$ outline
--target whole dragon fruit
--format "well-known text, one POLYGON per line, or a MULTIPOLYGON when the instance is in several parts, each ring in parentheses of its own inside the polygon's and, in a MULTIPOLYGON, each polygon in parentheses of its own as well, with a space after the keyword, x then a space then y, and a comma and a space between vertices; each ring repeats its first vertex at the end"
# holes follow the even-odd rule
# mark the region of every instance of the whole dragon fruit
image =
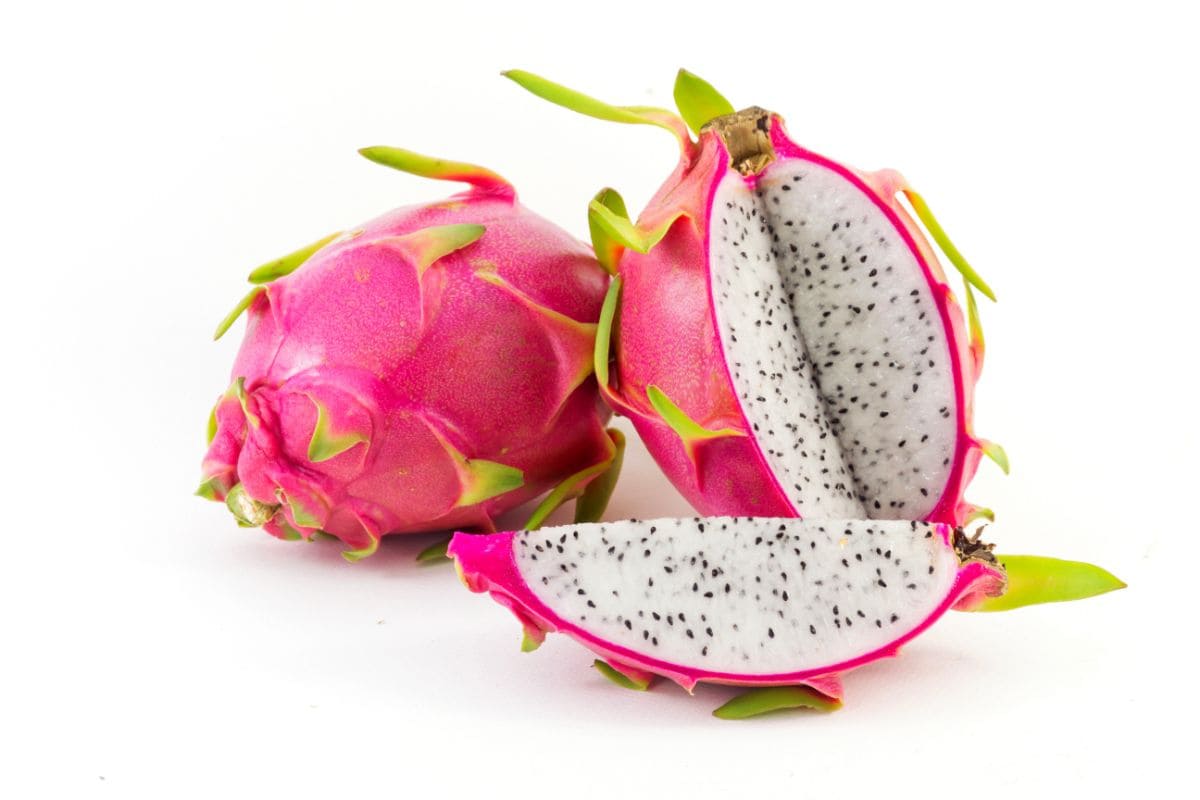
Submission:
POLYGON ((1002 610, 1026 604, 1081 599, 1125 586, 1105 570, 1089 564, 1028 556, 994 556, 989 546, 946 524, 890 520, 832 520, 712 517, 707 518, 636 520, 565 526, 483 536, 455 535, 448 549, 468 589, 489 594, 514 613, 525 629, 523 650, 534 650, 548 632, 563 632, 601 656, 596 668, 624 687, 644 689, 660 674, 690 691, 699 681, 775 689, 740 697, 718 711, 718 716, 741 717, 785 707, 835 708, 842 698, 841 674, 878 659, 891 656, 948 610, 1002 610))
MULTIPOLYGON (((344 541, 350 561, 374 553, 383 534, 469 528, 494 530, 493 517, 550 490, 555 503, 580 492, 615 463, 621 439, 603 428, 607 416, 592 373, 594 337, 609 277, 583 244, 520 205, 509 182, 478 166, 429 158, 399 149, 378 147, 361 151, 367 158, 417 175, 468 183, 471 188, 442 202, 402 208, 256 269, 249 278, 255 287, 217 329, 218 339, 244 310, 249 312, 248 332, 232 369, 232 383, 213 410, 199 495, 226 503, 241 525, 259 526, 283 539, 309 538, 322 531, 344 541)), ((611 492, 611 481, 595 483, 611 492)))
POLYGON ((955 251, 920 196, 894 171, 863 173, 807 150, 789 139, 778 115, 755 107, 739 112, 702 79, 681 70, 674 93, 683 118, 661 109, 611 106, 525 72, 505 74, 537 95, 582 113, 612 121, 656 125, 672 132, 681 144, 681 162, 633 224, 618 193, 605 189, 590 205, 596 255, 615 273, 598 340, 597 368, 602 390, 614 409, 628 417, 674 485, 704 514, 921 519, 959 525, 988 512, 963 501, 963 493, 984 453, 1008 470, 1002 448, 975 436, 971 429, 972 393, 983 362, 983 343, 972 287, 993 298, 992 291, 955 251), (896 198, 902 192, 948 257, 966 278, 966 323, 929 243, 896 198), (609 370, 610 334, 616 354, 609 370))

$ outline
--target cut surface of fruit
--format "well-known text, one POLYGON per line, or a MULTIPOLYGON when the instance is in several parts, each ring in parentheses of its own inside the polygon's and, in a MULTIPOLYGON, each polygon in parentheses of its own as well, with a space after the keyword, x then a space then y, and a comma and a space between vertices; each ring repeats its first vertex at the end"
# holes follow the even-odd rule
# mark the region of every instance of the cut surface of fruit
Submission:
POLYGON ((690 689, 699 680, 748 685, 822 683, 825 677, 891 654, 952 606, 1003 590, 1004 575, 985 548, 975 546, 948 525, 898 521, 749 518, 692 518, 588 524, 485 536, 456 535, 448 549, 469 589, 488 592, 517 615, 528 630, 565 632, 615 665, 663 675, 690 689))
POLYGON ((944 334, 946 326, 915 247, 888 213, 852 175, 813 156, 773 161, 759 175, 747 177, 733 170, 719 183, 712 206, 710 246, 714 310, 731 379, 744 414, 776 479, 800 515, 830 517, 923 518, 938 500, 929 489, 948 484, 958 439, 954 354, 944 334))

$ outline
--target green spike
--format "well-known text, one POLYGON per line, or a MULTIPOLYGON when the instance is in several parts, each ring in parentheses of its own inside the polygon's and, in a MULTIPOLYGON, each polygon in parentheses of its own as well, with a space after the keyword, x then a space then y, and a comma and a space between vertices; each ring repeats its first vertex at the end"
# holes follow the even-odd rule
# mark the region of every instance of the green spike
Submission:
POLYGON ((646 691, 649 686, 649 681, 636 681, 617 670, 603 660, 596 658, 593 665, 600 673, 617 685, 627 689, 638 691, 646 691))
POLYGON ((532 652, 538 649, 544 640, 544 638, 539 638, 530 634, 528 628, 524 628, 522 632, 522 638, 520 648, 521 652, 525 653, 532 652))
POLYGON ((811 687, 800 685, 757 688, 736 696, 715 710, 712 714, 719 718, 729 720, 739 720, 781 710, 800 708, 829 712, 834 711, 841 707, 841 702, 827 697, 811 687))
POLYGON ((608 121, 630 124, 640 124, 657 126, 669 131, 682 142, 686 136, 678 117, 666 109, 641 106, 614 106, 523 70, 508 70, 501 74, 533 94, 550 102, 581 114, 608 121))
POLYGON ((485 225, 469 224, 453 224, 427 227, 405 235, 389 238, 388 242, 397 246, 412 258, 421 274, 438 259, 465 247, 478 240, 485 232, 485 225))
POLYGON ((347 562, 355 563, 376 553, 378 549, 380 540, 374 536, 370 536, 369 544, 362 548, 354 550, 347 550, 342 552, 343 557, 347 562))
POLYGON ((654 385, 647 385, 647 395, 650 403, 659 416, 673 429, 687 445, 699 440, 733 436, 741 436, 745 434, 730 428, 712 430, 706 429, 693 420, 660 389, 654 385))
POLYGON ((245 377, 238 377, 233 382, 227 392, 227 396, 231 395, 236 398, 249 425, 257 427, 261 424, 259 417, 250 411, 245 386, 245 377))
POLYGON ((674 87, 674 99, 682 117, 693 132, 698 134, 703 126, 716 117, 732 114, 736 111, 730 102, 710 84, 698 76, 684 69, 679 69, 674 87))
POLYGON ((226 316, 219 324, 214 332, 213 341, 219 340, 237 320, 265 290, 265 286, 256 286, 242 298, 234 308, 226 316))
POLYGON ((972 285, 992 301, 996 300, 995 294, 988 285, 970 265, 951 241, 929 208, 923 197, 913 189, 903 189, 918 217, 925 226, 941 249, 960 273, 968 284, 972 285))
POLYGON ((574 519, 574 523, 584 523, 597 522, 602 518, 617 483, 623 463, 626 441, 622 432, 616 429, 608 429, 606 432, 614 444, 614 453, 607 463, 607 468, 597 477, 587 484, 576 503, 574 519))
POLYGON ((631 221, 628 216, 602 202, 598 198, 592 200, 589 206, 589 227, 598 230, 613 242, 643 254, 647 253, 662 240, 682 213, 678 213, 654 230, 647 232, 631 221))
POLYGON ((1126 584, 1101 567, 1087 563, 1046 557, 1022 555, 996 555, 996 559, 1004 566, 1007 574, 1007 587, 1005 593, 998 597, 985 599, 975 610, 989 612, 1009 610, 1033 604, 1061 602, 1083 599, 1125 588, 1126 584))
POLYGON ((286 520, 281 518, 277 522, 282 532, 281 538, 286 541, 299 541, 304 539, 303 535, 289 524, 286 520))
POLYGON ((358 432, 353 432, 342 434, 335 434, 331 429, 331 423, 328 411, 322 403, 312 396, 308 395, 315 406, 317 411, 317 418, 309 444, 307 453, 309 461, 316 463, 326 461, 350 449, 359 443, 368 443, 368 437, 358 432))
POLYGON ((218 430, 217 407, 215 404, 210 413, 207 425, 207 439, 206 444, 210 445, 214 440, 218 430))
POLYGON ((617 310, 622 282, 620 276, 614 276, 611 281, 602 306, 595 337, 593 368, 600 386, 607 387, 609 376, 609 360, 612 328, 617 310))
POLYGON ((962 524, 964 527, 980 519, 985 519, 991 522, 995 522, 995 514, 992 509, 983 507, 973 507, 971 511, 962 524))
POLYGON ((293 518, 298 525, 307 528, 318 528, 323 523, 317 516, 293 499, 288 497, 287 503, 293 518))
POLYGON ((266 504, 252 498, 246 493, 242 484, 238 483, 229 489, 226 498, 226 505, 239 523, 246 527, 258 527, 270 520, 278 508, 278 505, 266 504))
POLYGON ((966 299, 969 336, 972 347, 982 353, 985 347, 985 342, 974 292, 968 282, 964 284, 966 299))
POLYGON ((458 507, 473 505, 521 487, 525 484, 522 470, 501 463, 479 459, 465 461, 465 468, 470 474, 468 484, 455 506, 458 507))
POLYGON ((440 563, 448 558, 447 550, 451 537, 447 536, 439 539, 420 551, 415 558, 416 562, 422 564, 440 563))
POLYGON ((289 254, 264 264, 251 271, 248 278, 249 282, 255 284, 263 284, 268 283, 293 272, 318 251, 341 235, 341 232, 335 232, 289 254))
POLYGON ((537 506, 523 527, 527 530, 537 530, 543 525, 548 517, 561 505, 580 491, 580 486, 589 479, 593 478, 603 473, 611 462, 604 461, 573 474, 561 481, 537 506))
POLYGON ((606 431, 613 443, 613 449, 606 459, 569 476, 557 485, 537 506, 524 526, 524 530, 538 530, 555 510, 572 497, 583 495, 577 503, 575 523, 597 521, 606 507, 619 472, 624 450, 624 435, 614 429, 606 431), (601 484, 600 488, 592 490, 596 484, 601 484), (587 508, 581 511, 583 504, 587 508))
MULTIPOLYGON (((527 307, 540 315, 561 325, 573 329, 582 336, 594 340, 596 324, 578 321, 569 316, 551 308, 522 291, 499 275, 495 270, 495 266, 490 264, 485 267, 478 269, 474 272, 475 276, 503 290, 527 307)), ((577 380, 582 381, 591 371, 591 364, 582 370, 577 380)))
MULTIPOLYGON (((599 223, 594 212, 589 208, 589 226, 590 236, 596 258, 609 273, 615 275, 623 246, 620 242, 613 239, 599 223)), ((594 197, 592 202, 610 210, 619 217, 628 219, 629 215, 622 197, 615 189, 604 188, 594 197)))
POLYGON ((1005 450, 1000 444, 985 440, 979 440, 979 444, 984 454, 995 463, 997 464, 1005 475, 1008 475, 1010 470, 1009 461, 1005 450))
POLYGON ((227 392, 227 396, 231 393, 238 401, 241 406, 244 413, 247 411, 246 405, 247 401, 247 396, 245 387, 246 379, 244 376, 238 376, 231 384, 227 392))
POLYGON ((360 149, 359 153, 373 162, 417 176, 441 180, 458 181, 483 187, 501 185, 511 190, 511 184, 499 174, 480 166, 464 162, 459 162, 427 156, 406 149, 384 146, 373 146, 360 149))
POLYGON ((220 495, 227 495, 230 488, 226 482, 225 477, 221 475, 213 475, 203 480, 194 494, 207 500, 219 501, 220 495))

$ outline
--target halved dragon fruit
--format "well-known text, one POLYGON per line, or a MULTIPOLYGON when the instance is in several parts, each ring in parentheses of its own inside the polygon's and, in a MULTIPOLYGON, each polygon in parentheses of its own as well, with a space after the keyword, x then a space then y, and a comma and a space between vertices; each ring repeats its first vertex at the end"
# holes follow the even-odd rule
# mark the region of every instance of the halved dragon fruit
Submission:
POLYGON ((919 195, 893 170, 866 174, 805 149, 788 138, 779 115, 755 107, 738 112, 708 84, 683 71, 676 85, 676 102, 699 141, 693 141, 683 120, 666 110, 606 105, 528 73, 514 71, 505 74, 535 94, 582 113, 613 121, 658 125, 677 136, 682 154, 677 168, 633 225, 618 194, 606 189, 591 204, 591 225, 597 257, 616 273, 598 341, 597 372, 607 399, 618 412, 629 417, 654 457, 679 489, 702 514, 913 519, 962 524, 985 512, 963 501, 963 493, 984 452, 1008 469, 1004 451, 971 431, 972 394, 984 356, 972 286, 991 298, 993 293, 951 245, 919 195), (967 324, 931 247, 896 197, 902 192, 966 281, 967 324), (607 325, 611 325, 615 363, 610 372, 607 325))
MULTIPOLYGON (((654 675, 665 676, 690 691, 699 681, 755 686, 812 687, 766 698, 769 703, 818 705, 841 701, 840 673, 892 654, 951 608, 971 610, 1002 600, 1000 608, 1090 596, 1124 586, 1108 573, 1092 565, 1024 557, 1018 598, 1003 596, 1007 573, 989 546, 946 524, 888 520, 819 520, 713 517, 707 518, 639 520, 565 526, 483 536, 456 534, 448 548, 468 589, 489 594, 515 614, 524 627, 526 651, 554 631, 567 634, 601 656, 598 668, 621 685, 645 689, 654 675)), ((762 702, 744 701, 739 714, 762 711, 762 702)))
POLYGON ((555 504, 596 484, 603 496, 589 498, 589 513, 598 517, 612 482, 594 482, 614 463, 621 440, 603 429, 608 412, 600 400, 592 372, 594 336, 609 277, 583 244, 519 204, 511 184, 489 170, 391 148, 367 148, 368 158, 421 176, 470 183, 471 189, 439 203, 402 208, 254 270, 249 279, 257 285, 218 329, 218 337, 247 309, 250 317, 245 340, 233 366, 231 386, 214 409, 200 495, 226 503, 242 525, 260 525, 274 536, 297 540, 323 531, 345 541, 351 561, 373 552, 383 534, 465 528, 493 530, 493 516, 550 490, 555 504))

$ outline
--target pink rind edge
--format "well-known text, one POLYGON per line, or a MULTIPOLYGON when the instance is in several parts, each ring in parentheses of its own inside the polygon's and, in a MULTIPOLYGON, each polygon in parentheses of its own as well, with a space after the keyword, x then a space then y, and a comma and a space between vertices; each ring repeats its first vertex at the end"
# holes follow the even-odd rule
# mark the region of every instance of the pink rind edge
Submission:
MULTIPOLYGON (((818 691, 841 686, 828 678, 882 658, 895 656, 903 645, 920 634, 961 600, 975 594, 978 585, 997 581, 996 571, 979 561, 971 561, 960 567, 949 592, 932 612, 917 625, 888 645, 852 659, 826 666, 796 672, 753 675, 697 669, 650 658, 629 649, 607 642, 563 619, 534 595, 521 575, 513 555, 513 531, 488 535, 455 533, 446 552, 456 563, 465 585, 473 592, 487 592, 500 604, 510 609, 524 626, 535 625, 541 630, 566 634, 603 658, 619 661, 626 666, 664 676, 691 692, 698 682, 747 686, 811 684, 818 691)), ((952 547, 953 527, 937 522, 937 529, 945 546, 952 547)))

